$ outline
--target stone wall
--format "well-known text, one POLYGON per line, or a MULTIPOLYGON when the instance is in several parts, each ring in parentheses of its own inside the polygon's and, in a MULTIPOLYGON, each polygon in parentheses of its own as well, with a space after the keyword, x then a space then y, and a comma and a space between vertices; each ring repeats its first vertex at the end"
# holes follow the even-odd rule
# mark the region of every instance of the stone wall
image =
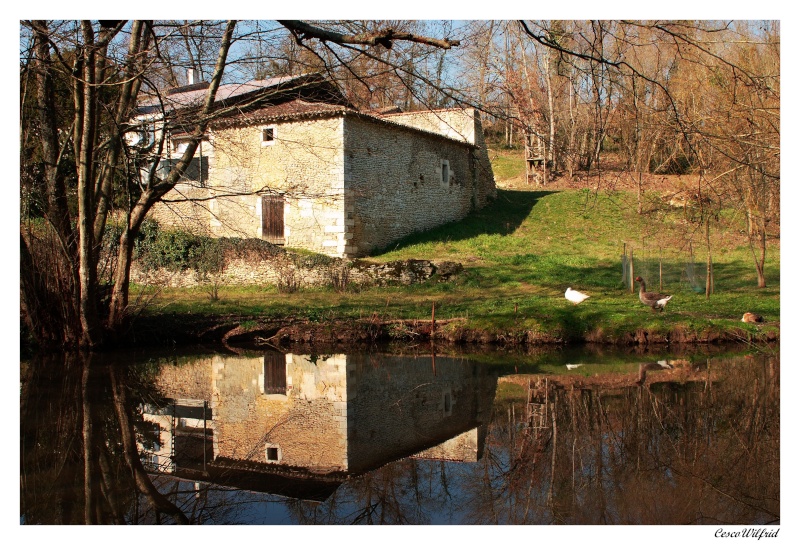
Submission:
MULTIPOLYGON (((218 190, 229 189, 233 191, 267 191, 285 196, 284 212, 285 244, 290 247, 300 247, 327 254, 339 254, 345 248, 341 235, 344 231, 343 194, 344 190, 342 136, 342 117, 308 121, 278 122, 267 125, 235 128, 218 132, 215 138, 216 160, 213 170, 214 185, 218 190), (261 142, 261 135, 263 127, 273 127, 275 140, 268 146, 261 142)), ((219 220, 214 233, 218 236, 244 236, 236 233, 236 225, 247 225, 247 237, 261 238, 262 199, 259 195, 235 198, 218 199, 215 212, 219 220)))
POLYGON ((190 364, 162 364, 159 368, 159 373, 156 378, 155 383, 160 393, 164 396, 171 399, 192 399, 210 401, 212 397, 212 357, 197 360, 190 364))
POLYGON ((445 357, 422 356, 418 357, 383 356, 377 366, 369 355, 348 355, 348 363, 352 371, 348 383, 348 441, 350 470, 356 472, 368 470, 388 461, 416 453, 439 444, 489 421, 495 390, 496 378, 487 372, 486 366, 465 359, 445 357))
POLYGON ((341 422, 340 407, 346 400, 344 361, 331 358, 314 363, 291 355, 286 355, 287 395, 263 394, 263 359, 247 357, 215 357, 215 455, 238 460, 265 463, 267 445, 279 449, 279 458, 276 463, 328 471, 347 470, 346 432, 341 422))
POLYGON ((389 125, 356 118, 347 118, 345 126, 345 142, 346 218, 353 221, 351 242, 345 249, 349 256, 367 255, 371 250, 387 247, 391 243, 405 236, 463 218, 478 205, 474 197, 477 188, 472 166, 472 148, 451 140, 415 131, 399 130, 389 125), (448 179, 443 179, 443 161, 447 162, 448 179))
POLYGON ((383 115, 382 118, 388 121, 444 135, 457 140, 461 140, 470 144, 476 144, 476 134, 475 110, 469 109, 442 109, 444 110, 408 112, 383 115))
POLYGON ((262 238, 262 194, 282 195, 284 200, 285 245, 340 256, 344 248, 342 117, 309 121, 284 122, 219 130, 210 137, 214 152, 209 167, 209 178, 204 189, 194 184, 181 184, 165 196, 166 201, 178 201, 187 196, 201 199, 195 204, 172 202, 155 206, 153 215, 159 222, 197 233, 221 237, 262 238), (263 127, 273 127, 275 140, 268 145, 262 144, 261 137, 263 127))
POLYGON ((221 272, 203 276, 191 269, 177 272, 164 269, 144 270, 139 263, 134 263, 131 272, 131 281, 138 284, 163 286, 175 288, 217 285, 277 286, 281 288, 299 288, 325 286, 344 288, 349 285, 364 286, 401 284, 407 285, 425 282, 437 274, 440 281, 448 281, 463 271, 463 266, 459 263, 444 261, 409 260, 381 263, 371 263, 355 260, 332 258, 326 263, 321 264, 312 259, 306 260, 304 256, 287 253, 282 253, 269 259, 230 259, 221 272))
POLYGON ((465 109, 452 109, 391 114, 383 116, 384 120, 404 125, 441 134, 473 145, 473 167, 477 182, 477 207, 482 208, 488 200, 496 197, 496 187, 478 110, 467 108, 465 109))

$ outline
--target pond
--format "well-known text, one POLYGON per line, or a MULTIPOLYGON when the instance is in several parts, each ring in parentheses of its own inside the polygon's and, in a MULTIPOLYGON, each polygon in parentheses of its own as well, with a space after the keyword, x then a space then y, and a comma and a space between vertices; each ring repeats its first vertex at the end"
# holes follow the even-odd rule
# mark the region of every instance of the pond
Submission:
POLYGON ((380 350, 358 353, 299 353, 244 349, 160 353, 143 351, 83 356, 64 354, 44 356, 21 363, 20 524, 258 524, 301 525, 379 524, 450 525, 598 525, 756 525, 780 523, 779 355, 776 348, 753 350, 694 349, 677 353, 631 353, 584 349, 543 349, 525 353, 488 351, 443 354, 428 350, 380 350))

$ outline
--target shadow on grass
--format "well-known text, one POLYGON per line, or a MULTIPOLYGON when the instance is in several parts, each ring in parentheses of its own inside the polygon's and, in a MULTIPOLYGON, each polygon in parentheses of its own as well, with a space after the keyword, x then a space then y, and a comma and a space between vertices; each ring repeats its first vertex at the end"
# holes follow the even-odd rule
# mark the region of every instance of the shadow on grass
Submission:
POLYGON ((384 248, 374 251, 371 256, 378 256, 385 253, 402 249, 416 244, 466 240, 482 235, 500 234, 504 235, 509 234, 516 230, 530 214, 533 208, 540 199, 555 192, 549 191, 519 191, 498 189, 496 199, 484 208, 473 212, 464 219, 456 222, 449 223, 425 232, 412 234, 384 248))

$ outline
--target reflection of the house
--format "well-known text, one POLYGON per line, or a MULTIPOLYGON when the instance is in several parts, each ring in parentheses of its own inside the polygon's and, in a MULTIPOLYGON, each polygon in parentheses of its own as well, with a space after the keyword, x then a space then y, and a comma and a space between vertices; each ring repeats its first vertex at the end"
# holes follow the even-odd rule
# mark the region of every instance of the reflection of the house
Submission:
POLYGON ((483 366, 464 359, 429 356, 341 355, 317 356, 271 353, 259 357, 215 356, 194 363, 161 366, 157 383, 161 394, 172 401, 167 407, 144 406, 145 428, 140 435, 140 452, 148 469, 181 477, 293 497, 320 500, 331 494, 346 478, 369 471, 392 461, 410 456, 468 462, 480 459, 496 386, 496 377, 483 366))

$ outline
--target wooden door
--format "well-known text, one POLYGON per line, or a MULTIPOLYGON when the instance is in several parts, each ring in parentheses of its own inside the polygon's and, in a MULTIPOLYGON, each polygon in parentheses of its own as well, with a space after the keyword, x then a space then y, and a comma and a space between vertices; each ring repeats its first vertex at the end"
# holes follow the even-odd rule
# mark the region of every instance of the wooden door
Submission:
POLYGON ((284 197, 279 195, 262 195, 262 238, 270 243, 283 245, 285 241, 284 238, 284 197))

